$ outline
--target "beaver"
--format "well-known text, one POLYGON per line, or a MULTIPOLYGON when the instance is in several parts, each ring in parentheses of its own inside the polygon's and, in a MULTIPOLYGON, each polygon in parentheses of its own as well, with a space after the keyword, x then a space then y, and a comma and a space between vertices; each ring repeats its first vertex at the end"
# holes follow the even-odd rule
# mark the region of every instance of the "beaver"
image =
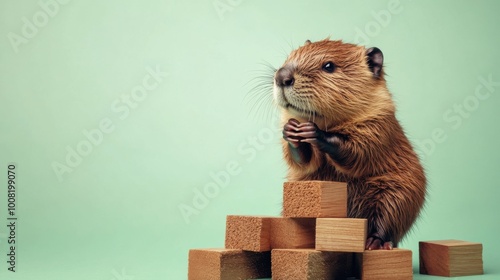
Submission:
POLYGON ((366 250, 395 248, 410 229, 418 216, 425 202, 426 188, 426 179, 424 170, 418 158, 395 115, 395 107, 384 77, 383 52, 377 47, 367 48, 337 40, 326 39, 318 42, 307 41, 304 45, 292 51, 281 68, 274 73, 273 98, 282 110, 283 128, 283 156, 289 168, 287 178, 290 181, 318 180, 347 182, 348 194, 348 218, 366 218, 368 222, 368 236, 366 243, 366 250))

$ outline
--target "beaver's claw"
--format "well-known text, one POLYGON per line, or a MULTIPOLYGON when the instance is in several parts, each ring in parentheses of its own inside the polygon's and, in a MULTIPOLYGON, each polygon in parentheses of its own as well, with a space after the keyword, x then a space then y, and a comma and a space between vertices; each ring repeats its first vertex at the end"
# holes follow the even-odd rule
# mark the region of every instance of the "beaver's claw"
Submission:
POLYGON ((392 250, 394 246, 392 241, 385 241, 380 238, 376 236, 371 236, 367 239, 365 247, 366 250, 392 250))

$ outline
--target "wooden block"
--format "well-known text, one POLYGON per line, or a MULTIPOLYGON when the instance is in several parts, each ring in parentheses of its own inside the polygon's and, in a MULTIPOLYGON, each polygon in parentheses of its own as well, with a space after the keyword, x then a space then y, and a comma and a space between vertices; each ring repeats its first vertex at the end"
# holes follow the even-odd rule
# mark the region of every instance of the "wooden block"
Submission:
POLYGON ((373 250, 355 254, 355 264, 356 276, 364 280, 409 280, 413 279, 412 256, 412 250, 395 248, 392 250, 373 250))
POLYGON ((435 241, 419 242, 420 273, 425 274, 450 277, 472 275, 478 275, 483 274, 483 267, 482 252, 483 248, 481 243, 476 243, 457 240, 442 240, 440 241, 435 241))
POLYGON ((348 253, 328 252, 323 252, 312 249, 273 249, 271 254, 272 272, 272 280, 321 280, 342 279, 346 279, 346 267, 349 267, 348 262, 352 261, 352 254, 348 253))
POLYGON ((225 248, 232 249, 239 249, 256 252, 271 251, 270 242, 271 217, 253 216, 244 216, 228 215, 226 221, 226 225, 225 248))
POLYGON ((316 219, 312 218, 288 218, 278 217, 271 219, 271 230, 270 245, 272 249, 284 249, 315 248, 315 235, 316 219))
POLYGON ((294 181, 294 182, 284 182, 283 203, 283 216, 288 217, 310 217, 314 218, 323 217, 327 217, 342 218, 347 217, 347 184, 342 182, 320 181, 294 181))
POLYGON ((251 252, 235 249, 193 249, 189 251, 188 274, 188 280, 225 280, 248 279, 271 278, 271 269, 270 252, 251 252))
POLYGON ((324 251, 347 252, 362 252, 365 250, 365 246, 367 235, 367 219, 343 218, 318 218, 316 221, 316 242, 315 246, 316 250, 324 251))

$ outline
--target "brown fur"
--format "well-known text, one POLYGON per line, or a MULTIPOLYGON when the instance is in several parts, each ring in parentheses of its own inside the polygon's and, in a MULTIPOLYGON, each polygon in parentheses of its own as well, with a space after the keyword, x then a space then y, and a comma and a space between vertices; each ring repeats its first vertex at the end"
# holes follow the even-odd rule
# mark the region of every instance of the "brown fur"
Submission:
POLYGON ((424 202, 426 181, 423 169, 418 159, 395 116, 395 108, 382 71, 379 78, 374 78, 368 66, 365 47, 334 41, 325 40, 304 45, 290 54, 284 65, 292 66, 295 81, 291 91, 284 93, 275 91, 275 98, 278 104, 283 105, 283 98, 299 110, 283 109, 283 123, 294 117, 301 122, 312 121, 322 130, 341 134, 348 137, 340 149, 346 158, 341 164, 313 146, 311 160, 303 165, 294 161, 290 152, 290 144, 283 140, 284 157, 289 166, 288 181, 315 180, 348 181, 348 216, 369 219, 369 235, 378 237, 385 241, 392 241, 396 246, 410 228, 419 214, 424 202), (337 67, 334 73, 325 73, 321 68, 324 62, 333 61, 337 67))

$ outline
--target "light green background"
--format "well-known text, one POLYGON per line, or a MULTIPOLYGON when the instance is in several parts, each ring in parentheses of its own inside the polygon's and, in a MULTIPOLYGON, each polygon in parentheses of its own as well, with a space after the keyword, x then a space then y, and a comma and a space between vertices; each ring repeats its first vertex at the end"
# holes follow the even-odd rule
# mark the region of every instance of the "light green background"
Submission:
MULTIPOLYGON (((67 1, 63 3, 42 1, 2 1, 0 5, 0 202, 0 279, 86 279, 106 280, 187 279, 187 252, 191 248, 223 247, 225 216, 229 214, 279 215, 282 185, 286 172, 279 145, 280 131, 268 93, 247 93, 266 78, 255 78, 267 73, 266 62, 278 68, 292 49, 301 45, 307 39, 318 40, 328 37, 380 47, 384 53, 388 84, 398 107, 398 118, 422 155, 429 182, 429 194, 425 210, 417 225, 400 246, 413 249, 414 267, 418 266, 418 240, 461 239, 483 243, 485 276, 459 279, 500 279, 499 209, 500 155, 499 142, 500 72, 499 1, 252 1, 232 0, 180 1, 67 1), (15 274, 7 271, 6 213, 7 185, 6 172, 8 162, 18 163, 18 197, 17 270, 15 274), (78 149, 89 152, 58 180, 53 163, 65 164, 69 149, 78 149), (217 182, 214 177, 222 178, 228 164, 233 173, 218 191, 212 188, 212 197, 193 206, 196 193, 217 182), (95 131, 103 120, 114 129, 89 147, 83 131, 95 131), (137 93, 145 79, 150 88, 125 116, 123 99, 137 93), (201 208, 186 221, 178 208, 182 205, 201 208), (148 68, 162 73, 157 82, 148 78, 148 68), (488 90, 480 79, 493 81, 488 90), (42 3, 52 3, 45 11, 42 3)), ((416 274, 415 279, 433 279, 416 274)))

